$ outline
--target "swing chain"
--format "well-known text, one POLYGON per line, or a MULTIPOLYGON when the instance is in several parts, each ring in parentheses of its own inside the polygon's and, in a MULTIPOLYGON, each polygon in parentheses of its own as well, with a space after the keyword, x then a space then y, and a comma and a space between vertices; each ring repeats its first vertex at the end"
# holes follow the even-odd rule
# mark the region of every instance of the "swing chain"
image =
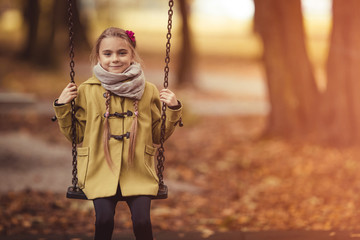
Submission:
MULTIPOLYGON (((166 112, 166 104, 164 103, 163 102, 162 107, 161 124, 160 143, 160 147, 158 148, 157 163, 158 176, 159 180, 159 185, 162 186, 164 185, 163 179, 163 175, 165 158, 164 151, 165 132, 166 112)), ((167 25, 168 32, 166 36, 167 40, 166 47, 166 52, 164 74, 165 72, 164 79, 164 83, 163 85, 165 89, 168 87, 169 66, 170 60, 170 51, 171 43, 170 43, 172 35, 171 33, 172 25, 172 21, 174 1, 173 0, 169 0, 168 21, 168 27, 167 25)))
MULTIPOLYGON (((161 123, 160 146, 158 149, 158 154, 157 158, 158 162, 157 166, 159 182, 160 187, 164 186, 163 178, 164 164, 165 160, 164 151, 165 133, 166 111, 166 105, 164 102, 162 105, 161 123)), ((72 173, 73 179, 72 177, 73 190, 77 191, 78 187, 77 168, 77 155, 76 132, 75 105, 75 100, 71 100, 71 105, 72 127, 72 155, 73 159, 72 163, 73 167, 72 173)), ((170 41, 172 36, 171 32, 172 26, 172 21, 174 1, 173 0, 169 0, 168 21, 168 27, 167 25, 168 32, 166 36, 167 40, 166 47, 166 52, 164 74, 164 83, 163 85, 165 89, 168 87, 169 65, 170 61, 170 49, 171 45, 170 41)), ((74 57, 74 49, 73 14, 72 10, 73 0, 68 0, 68 13, 69 17, 68 22, 69 29, 70 49, 70 73, 71 83, 75 83, 74 79, 75 75, 74 66, 75 66, 74 57)))
MULTIPOLYGON (((71 102, 71 113, 72 125, 71 124, 72 133, 71 131, 72 137, 72 159, 73 157, 72 164, 73 168, 72 173, 73 178, 72 179, 73 190, 77 189, 78 180, 77 175, 77 154, 76 133, 76 129, 75 108, 75 102, 74 98, 71 102)), ((74 66, 75 68, 74 55, 74 33, 73 28, 74 24, 73 19, 73 12, 72 10, 73 0, 68 0, 68 18, 69 36, 70 44, 69 42, 70 52, 69 54, 70 58, 70 75, 71 83, 75 83, 74 79, 75 75, 74 66)))

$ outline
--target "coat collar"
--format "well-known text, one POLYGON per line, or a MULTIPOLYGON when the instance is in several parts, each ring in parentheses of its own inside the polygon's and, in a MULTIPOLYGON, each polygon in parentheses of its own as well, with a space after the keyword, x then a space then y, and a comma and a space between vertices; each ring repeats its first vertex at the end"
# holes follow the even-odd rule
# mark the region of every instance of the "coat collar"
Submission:
POLYGON ((101 85, 101 83, 95 76, 94 74, 93 76, 83 83, 84 84, 94 84, 101 85))

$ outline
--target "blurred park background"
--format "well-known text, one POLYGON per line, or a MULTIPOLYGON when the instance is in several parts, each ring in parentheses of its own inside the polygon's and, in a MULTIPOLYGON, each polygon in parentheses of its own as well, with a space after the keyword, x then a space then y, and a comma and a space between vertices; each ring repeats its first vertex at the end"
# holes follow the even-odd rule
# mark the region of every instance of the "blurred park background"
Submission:
MULTIPOLYGON (((169 187, 169 200, 153 201, 152 214, 154 231, 199 231, 204 238, 218 232, 232 231, 303 230, 359 230, 360 177, 357 173, 360 166, 358 145, 360 141, 360 95, 356 93, 360 86, 360 16, 358 12, 360 1, 320 0, 174 0, 173 28, 169 88, 175 91, 184 106, 184 127, 178 129, 166 144, 165 182, 169 187)), ((92 203, 65 199, 66 188, 71 184, 71 147, 51 120, 53 114, 52 103, 70 80, 68 51, 67 1, 53 0, 0 0, 0 236, 22 234, 92 234, 94 218, 92 203)), ((146 79, 161 88, 163 79, 168 10, 167 0, 76 0, 74 13, 75 25, 75 80, 78 85, 93 74, 89 58, 91 47, 99 34, 108 26, 117 26, 135 32, 138 50, 143 60, 146 79)), ((131 231, 131 220, 126 205, 118 204, 115 232, 131 231)))

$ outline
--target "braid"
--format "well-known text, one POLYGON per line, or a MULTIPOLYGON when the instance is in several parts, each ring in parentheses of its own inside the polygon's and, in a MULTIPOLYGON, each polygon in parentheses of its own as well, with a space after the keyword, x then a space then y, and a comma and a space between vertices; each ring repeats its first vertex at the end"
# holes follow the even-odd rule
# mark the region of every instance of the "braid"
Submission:
POLYGON ((130 141, 129 145, 128 162, 131 167, 135 156, 135 147, 136 141, 137 127, 138 109, 138 100, 134 100, 133 104, 134 106, 135 111, 134 112, 134 117, 133 122, 130 129, 130 141))
POLYGON ((105 104, 106 108, 104 126, 104 135, 103 133, 104 139, 104 151, 106 160, 110 168, 112 169, 113 165, 114 165, 111 158, 109 150, 109 146, 110 130, 109 121, 110 107, 110 103, 111 93, 112 92, 108 91, 105 93, 106 99, 105 104))

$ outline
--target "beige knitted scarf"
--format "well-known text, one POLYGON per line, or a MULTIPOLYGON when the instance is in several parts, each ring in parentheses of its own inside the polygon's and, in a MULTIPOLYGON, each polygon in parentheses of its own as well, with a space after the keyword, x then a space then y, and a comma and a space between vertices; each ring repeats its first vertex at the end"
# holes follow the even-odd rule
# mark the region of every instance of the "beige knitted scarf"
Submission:
POLYGON ((99 63, 93 67, 93 71, 96 77, 100 80, 101 84, 104 88, 112 93, 121 97, 125 97, 133 99, 140 100, 144 92, 145 84, 145 78, 140 63, 135 63, 131 64, 123 73, 113 73, 106 71, 99 63))

